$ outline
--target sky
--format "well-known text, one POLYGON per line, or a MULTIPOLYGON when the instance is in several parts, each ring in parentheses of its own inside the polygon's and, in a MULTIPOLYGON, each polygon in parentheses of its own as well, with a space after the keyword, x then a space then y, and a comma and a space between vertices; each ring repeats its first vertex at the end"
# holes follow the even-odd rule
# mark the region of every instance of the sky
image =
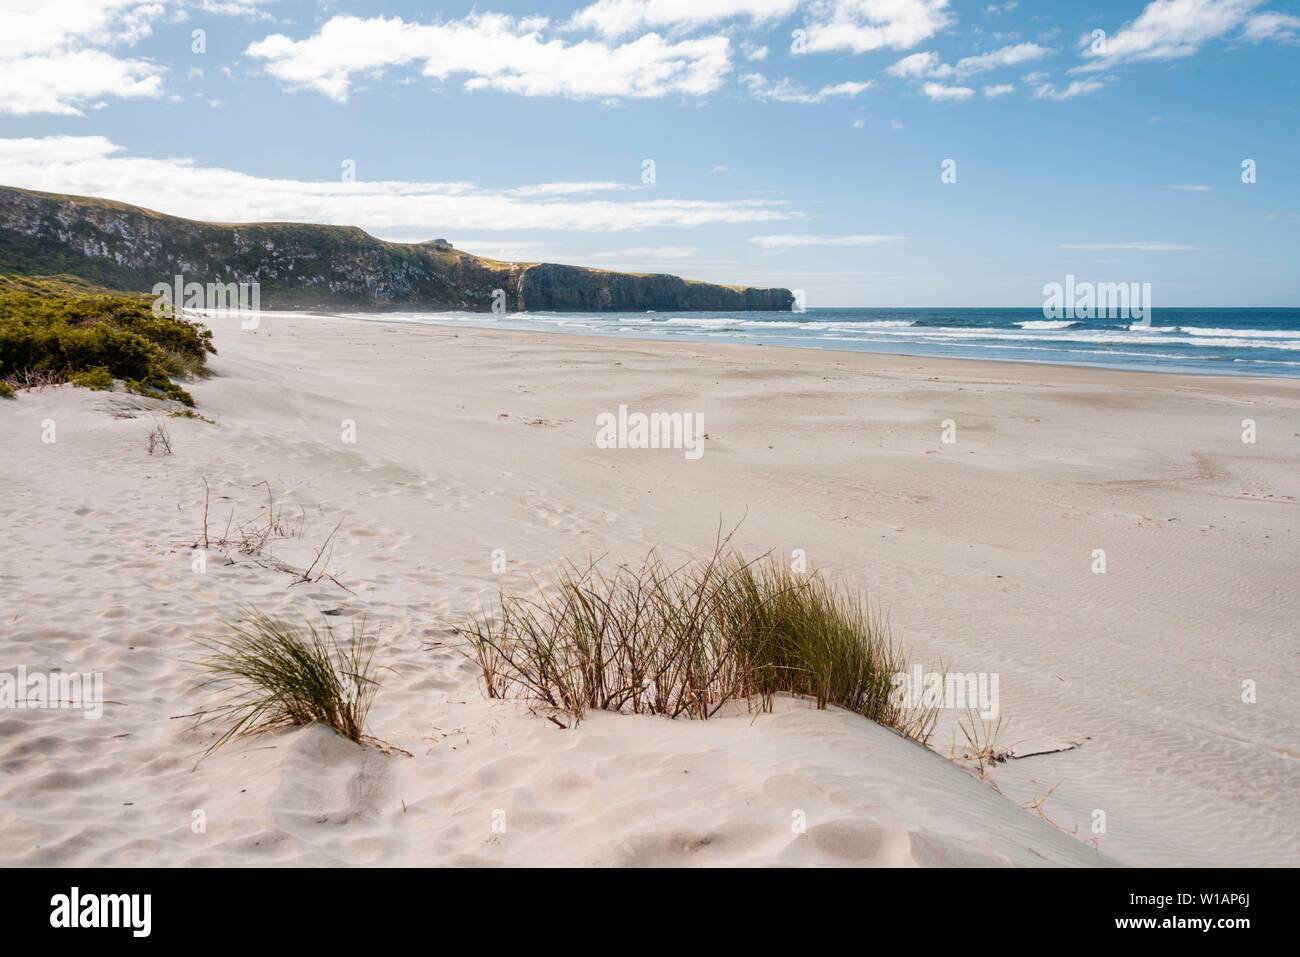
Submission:
POLYGON ((1040 306, 1051 281, 1150 282, 1155 306, 1300 306, 1300 4, 1291 0, 1003 0, 656 0, 416 2, 397 0, 0 0, 0 185, 108 197, 187 217, 220 222, 283 220, 356 225, 381 238, 408 241, 442 238, 477 254, 802 290, 807 306, 1040 306))

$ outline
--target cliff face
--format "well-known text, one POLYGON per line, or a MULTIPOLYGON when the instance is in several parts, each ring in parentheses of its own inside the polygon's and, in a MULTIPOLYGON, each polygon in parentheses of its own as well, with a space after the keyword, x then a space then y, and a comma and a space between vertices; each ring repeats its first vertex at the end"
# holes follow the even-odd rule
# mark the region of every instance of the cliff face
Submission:
POLYGON ((751 310, 790 311, 794 298, 789 290, 723 286, 687 280, 671 275, 642 275, 608 272, 554 264, 536 264, 521 272, 520 295, 525 308, 537 310, 576 311, 751 310))
POLYGON ((116 202, 0 187, 0 272, 80 276, 116 289, 149 292, 157 282, 172 283, 178 273, 188 282, 259 282, 261 308, 332 308, 490 311, 503 290, 507 310, 605 311, 686 310, 790 310, 794 299, 789 290, 723 286, 690 281, 667 275, 634 275, 553 264, 506 263, 427 243, 417 245, 383 242, 357 228, 285 223, 226 225, 187 220, 116 202))

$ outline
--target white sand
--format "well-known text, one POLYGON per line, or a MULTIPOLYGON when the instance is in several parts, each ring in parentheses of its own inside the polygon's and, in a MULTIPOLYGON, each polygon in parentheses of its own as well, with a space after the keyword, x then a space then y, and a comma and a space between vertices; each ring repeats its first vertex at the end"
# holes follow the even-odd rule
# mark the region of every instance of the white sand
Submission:
MULTIPOLYGON (((0 860, 23 864, 1300 864, 1297 498, 1300 494, 1300 382, 1143 374, 712 345, 645 343, 265 314, 258 332, 218 319, 215 377, 192 387, 207 422, 169 418, 174 455, 148 456, 149 400, 59 387, 0 404, 0 670, 102 671, 108 704, 97 722, 68 711, 0 711, 0 860), (999 673, 1004 746, 1082 741, 1080 748, 1003 763, 987 779, 853 715, 785 700, 774 715, 737 714, 705 723, 602 714, 563 731, 516 703, 486 702, 450 628, 502 586, 520 588, 564 558, 634 558, 656 542, 673 555, 707 553, 717 524, 745 518, 736 540, 748 551, 805 549, 810 562, 869 591, 915 658, 956 671, 999 673), (415 755, 386 757, 314 727, 238 742, 193 767, 214 733, 178 716, 199 710, 187 637, 213 634, 249 602, 267 613, 364 615, 383 635, 378 659, 390 668, 372 714, 372 731, 415 755), (302 567, 337 521, 343 524, 329 567, 354 592, 213 554, 204 575, 192 571, 189 545, 201 531, 205 476, 212 488, 211 530, 260 515, 268 482, 303 536, 273 544, 276 558, 302 567), (709 440, 699 462, 672 450, 597 450, 594 417, 623 403, 644 411, 702 411, 709 440), (1241 420, 1257 420, 1258 443, 1241 443, 1241 420), (1258 682, 1258 703, 1241 702, 1242 679, 1258 682), (940 443, 942 420, 956 421, 957 443, 940 443), (356 444, 341 442, 342 420, 356 420, 356 444), (1091 573, 1096 548, 1106 549, 1107 574, 1091 573), (505 550, 507 574, 492 574, 495 549, 505 550), (56 422, 56 443, 40 442, 45 419, 56 422), (1105 811, 1106 833, 1091 832, 1094 809, 1105 811)), ((951 716, 932 744, 946 755, 954 732, 951 716)))

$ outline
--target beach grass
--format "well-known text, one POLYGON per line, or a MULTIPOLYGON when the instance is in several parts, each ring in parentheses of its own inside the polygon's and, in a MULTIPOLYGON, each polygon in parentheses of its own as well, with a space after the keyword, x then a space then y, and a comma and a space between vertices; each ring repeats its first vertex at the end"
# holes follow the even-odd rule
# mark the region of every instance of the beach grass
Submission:
POLYGON ((198 643, 210 653, 197 663, 206 674, 199 688, 220 698, 216 706, 204 712, 203 720, 227 724, 226 730, 206 752, 211 753, 235 737, 320 722, 352 741, 364 744, 366 719, 379 685, 373 664, 374 642, 366 635, 364 622, 354 624, 350 639, 338 640, 327 623, 321 629, 311 622, 298 625, 251 611, 240 621, 230 625, 227 635, 198 643))
POLYGON ((623 565, 607 573, 597 565, 561 568, 537 597, 502 593, 495 607, 474 618, 463 628, 490 698, 527 698, 578 721, 591 709, 708 720, 729 702, 744 699, 753 708, 770 711, 775 695, 787 694, 810 698, 818 708, 839 706, 924 743, 934 726, 934 711, 908 710, 891 701, 893 675, 907 671, 907 656, 892 643, 884 617, 869 610, 861 595, 815 572, 803 575, 769 555, 753 562, 720 544, 708 560, 671 566, 653 551, 638 567, 623 565))

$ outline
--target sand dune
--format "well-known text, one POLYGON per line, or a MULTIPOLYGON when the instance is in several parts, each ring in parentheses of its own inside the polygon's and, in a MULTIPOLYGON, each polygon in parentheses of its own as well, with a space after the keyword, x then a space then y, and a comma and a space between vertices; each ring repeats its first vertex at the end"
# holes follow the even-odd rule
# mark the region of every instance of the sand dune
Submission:
POLYGON ((272 314, 254 332, 216 318, 215 376, 192 387, 201 413, 215 420, 167 419, 175 454, 150 457, 145 440, 160 404, 126 395, 53 387, 1 404, 0 668, 103 672, 107 703, 100 721, 70 711, 0 710, 0 856, 13 863, 66 865, 407 864, 781 865, 1293 864, 1300 860, 1296 521, 1300 482, 1300 384, 693 344, 642 343, 272 314), (950 714, 928 751, 854 715, 785 699, 772 715, 733 714, 705 723, 600 714, 563 731, 514 702, 487 701, 452 629, 500 587, 521 588, 564 558, 634 559, 655 543, 674 556, 707 553, 717 526, 741 522, 736 541, 749 552, 805 550, 810 562, 865 589, 890 615, 894 636, 926 664, 1000 675, 1004 745, 1080 744, 996 766, 984 780, 948 757, 956 726, 950 714), (213 634, 244 605, 284 616, 328 613, 342 627, 361 615, 380 633, 385 682, 372 713, 372 731, 414 757, 364 750, 318 727, 238 741, 195 765, 216 732, 182 716, 198 711, 189 638, 213 634), (202 526, 207 479, 211 535, 263 513, 269 488, 296 536, 273 543, 274 559, 301 568, 340 522, 327 579, 295 586, 293 576, 235 554, 193 571, 191 548, 202 526), (594 417, 619 407, 702 413, 708 438, 698 462, 675 450, 598 450, 594 417), (1241 443, 1242 419, 1257 420, 1258 442, 1241 443), (1246 679, 1258 682, 1258 702, 1241 702, 1246 679), (1094 549, 1106 551, 1106 574, 1093 574, 1094 549), (56 423, 57 441, 40 441, 45 421, 56 423), (940 441, 951 418, 957 442, 940 441))

